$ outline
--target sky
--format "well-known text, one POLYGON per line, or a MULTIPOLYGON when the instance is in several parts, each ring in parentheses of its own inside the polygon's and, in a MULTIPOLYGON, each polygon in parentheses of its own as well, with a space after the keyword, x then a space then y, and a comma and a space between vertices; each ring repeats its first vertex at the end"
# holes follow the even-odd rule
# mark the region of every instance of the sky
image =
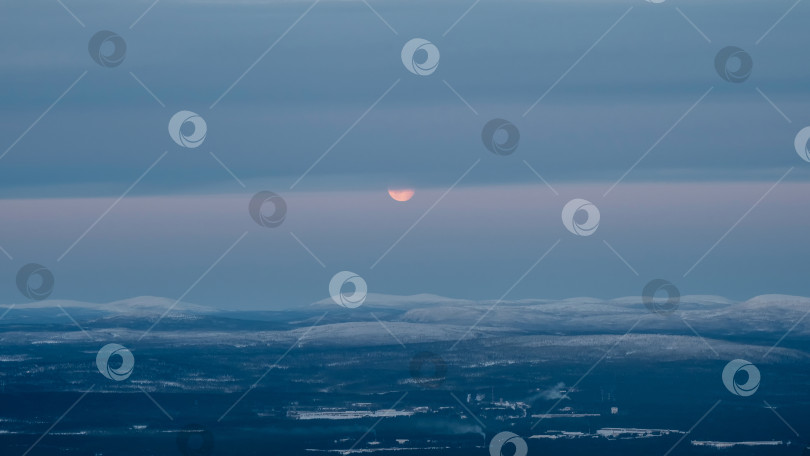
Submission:
POLYGON ((345 269, 363 276, 370 292, 397 294, 431 293, 469 299, 637 296, 648 281, 660 277, 675 283, 683 294, 716 294, 739 300, 772 292, 807 296, 809 164, 794 151, 794 136, 810 123, 810 62, 806 58, 808 5, 793 2, 601 1, 343 1, 149 1, 118 4, 65 0, 4 3, 0 7, 0 241, 1 303, 25 302, 14 283, 16 271, 31 261, 50 268, 56 279, 53 298, 104 302, 142 295, 164 296, 224 308, 272 309, 309 304, 327 296, 330 277, 345 269), (578 236, 567 231, 560 217, 563 206, 578 197, 597 205, 602 220, 593 236, 578 236), (426 77, 410 73, 401 62, 401 47, 412 38, 425 38, 441 51, 437 70, 426 77), (198 148, 184 148, 172 141, 167 128, 171 115, 186 109, 206 121, 208 135, 198 148), (251 197, 262 190, 283 196, 289 209, 284 223, 272 229, 255 224, 247 210, 251 197), (494 118, 508 119, 521 132, 518 147, 511 155, 494 155, 482 144, 481 129, 494 118), (100 30, 114 31, 127 43, 124 62, 112 68, 97 64, 87 51, 90 38, 100 30), (728 45, 747 51, 755 66, 743 83, 723 81, 714 67, 715 54, 728 45), (390 186, 415 188, 413 200, 395 203, 386 192, 390 186))

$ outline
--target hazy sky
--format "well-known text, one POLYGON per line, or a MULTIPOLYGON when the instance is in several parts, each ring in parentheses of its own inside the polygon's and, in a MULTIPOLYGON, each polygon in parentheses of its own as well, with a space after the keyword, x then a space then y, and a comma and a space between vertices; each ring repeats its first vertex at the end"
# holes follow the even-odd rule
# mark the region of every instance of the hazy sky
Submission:
POLYGON ((185 298, 210 305, 269 308, 307 303, 326 297, 329 278, 340 270, 352 270, 365 278, 372 292, 397 294, 430 293, 474 299, 500 298, 551 246, 555 246, 508 297, 636 296, 650 278, 668 278, 685 294, 717 294, 740 299, 766 293, 807 294, 809 166, 792 147, 795 134, 810 123, 808 4, 800 3, 770 29, 795 2, 683 1, 479 1, 442 1, 368 0, 377 14, 361 1, 322 0, 303 17, 310 1, 160 1, 132 26, 153 1, 118 4, 64 0, 70 12, 50 0, 0 4, 0 145, 0 244, 14 259, 0 256, 0 302, 22 302, 13 280, 19 267, 32 261, 51 267, 57 280, 53 298, 106 301, 141 295, 180 297, 244 232, 248 233, 185 298), (565 230, 559 213, 571 198, 585 198, 599 207, 602 222, 594 236, 578 237, 565 230), (166 130, 170 116, 185 109, 204 117, 209 131, 201 147, 186 150, 173 142, 166 130), (279 228, 260 228, 247 213, 249 197, 264 189, 283 195, 290 211, 279 228), (430 76, 411 75, 400 62, 403 43, 415 37, 431 40, 440 50, 439 68, 430 76), (504 157, 490 153, 481 142, 481 128, 492 118, 508 119, 521 131, 517 152, 504 157), (90 58, 87 41, 99 30, 112 30, 125 40, 128 52, 122 65, 105 69, 90 58), (741 84, 723 81, 714 68, 715 54, 730 44, 746 50, 755 64, 751 76, 741 84), (389 185, 412 186, 417 195, 407 203, 395 203, 385 193, 389 185), (28 127, 75 82, 74 86, 26 133, 28 127), (643 160, 605 196, 617 180, 645 153, 643 160), (143 174, 126 198, 102 215, 143 174), (301 176, 328 149, 328 154, 301 180, 301 176), (381 255, 412 226, 409 232, 380 260, 381 255), (64 252, 101 217, 74 248, 64 252), (304 242, 325 268, 297 241, 304 242), (434 206, 463 174, 463 179, 434 206))

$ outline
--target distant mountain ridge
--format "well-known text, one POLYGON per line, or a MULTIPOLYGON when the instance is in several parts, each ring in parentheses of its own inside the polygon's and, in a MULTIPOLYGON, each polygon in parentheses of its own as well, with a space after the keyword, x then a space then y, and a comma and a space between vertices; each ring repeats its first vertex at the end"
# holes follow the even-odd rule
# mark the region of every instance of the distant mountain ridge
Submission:
POLYGON ((142 344, 192 348, 201 346, 240 347, 268 347, 311 346, 319 349, 384 347, 401 345, 438 344, 446 351, 460 341, 488 347, 500 347, 508 352, 527 352, 545 360, 585 359, 618 344, 615 354, 627 358, 715 360, 741 356, 764 358, 767 352, 769 362, 810 359, 810 350, 804 349, 810 336, 810 319, 803 318, 810 310, 810 298, 782 295, 762 295, 739 303, 714 295, 682 296, 678 309, 669 316, 650 312, 637 296, 605 300, 584 297, 560 300, 526 299, 500 302, 489 300, 475 301, 424 294, 409 296, 370 294, 362 306, 355 309, 344 308, 327 299, 299 308, 270 311, 218 309, 159 297, 143 296, 103 304, 56 300, 1 306, 0 343, 6 346, 92 344, 98 341, 115 341, 127 345, 139 345, 144 332, 150 332, 142 344), (790 331, 790 337, 781 342, 780 338, 790 331), (780 346, 770 351, 779 340, 780 346))
MULTIPOLYGON (((384 310, 404 312, 407 319, 429 318, 435 312, 436 316, 464 319, 463 315, 450 315, 442 310, 481 313, 493 308, 492 313, 530 311, 550 317, 568 318, 601 315, 614 315, 648 313, 639 296, 624 297, 606 300, 588 297, 579 297, 555 300, 551 299, 491 300, 478 301, 446 297, 432 294, 419 294, 406 296, 369 293, 362 306, 355 309, 345 309, 337 305, 329 297, 306 306, 263 310, 259 309, 227 309, 195 304, 163 297, 141 296, 105 303, 97 303, 69 300, 50 300, 0 305, 0 314, 13 306, 9 313, 30 313, 54 311, 62 314, 62 308, 69 312, 73 311, 99 314, 103 316, 123 315, 138 316, 161 315, 171 308, 171 313, 197 315, 240 313, 248 314, 265 312, 284 313, 317 312, 330 310, 363 314, 371 310, 384 310)), ((683 295, 675 312, 688 319, 697 315, 731 317, 735 313, 756 313, 761 317, 763 312, 778 320, 784 319, 784 313, 810 313, 810 298, 790 295, 770 294, 753 297, 747 301, 736 302, 723 297, 711 295, 683 295)))
POLYGON ((161 297, 143 296, 106 303, 92 303, 63 300, 49 300, 13 305, 0 305, 0 314, 6 312, 0 327, 17 324, 33 326, 70 323, 68 316, 94 328, 112 327, 135 328, 163 319, 162 326, 184 323, 183 329, 214 327, 268 329, 271 322, 275 329, 292 329, 312 325, 324 314, 322 325, 384 321, 392 325, 410 324, 424 327, 469 328, 474 326, 480 331, 559 334, 574 333, 621 333, 636 323, 647 332, 680 333, 693 328, 702 333, 724 336, 783 333, 792 328, 793 336, 810 336, 810 319, 803 318, 810 312, 810 298, 775 294, 758 296, 742 302, 735 302, 719 296, 705 295, 682 296, 677 309, 670 315, 660 315, 649 311, 638 297, 625 297, 608 300, 585 297, 559 300, 541 299, 526 299, 499 302, 491 300, 476 301, 425 294, 402 296, 371 293, 361 307, 354 309, 340 307, 328 298, 306 306, 276 310, 224 310, 161 297))

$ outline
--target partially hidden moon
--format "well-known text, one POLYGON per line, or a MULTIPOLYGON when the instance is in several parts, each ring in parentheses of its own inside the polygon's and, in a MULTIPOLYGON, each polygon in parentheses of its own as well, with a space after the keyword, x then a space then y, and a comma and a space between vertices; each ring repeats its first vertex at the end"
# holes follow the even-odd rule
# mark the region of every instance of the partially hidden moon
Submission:
POLYGON ((392 199, 396 201, 402 202, 409 201, 414 195, 414 189, 389 189, 388 192, 392 199))

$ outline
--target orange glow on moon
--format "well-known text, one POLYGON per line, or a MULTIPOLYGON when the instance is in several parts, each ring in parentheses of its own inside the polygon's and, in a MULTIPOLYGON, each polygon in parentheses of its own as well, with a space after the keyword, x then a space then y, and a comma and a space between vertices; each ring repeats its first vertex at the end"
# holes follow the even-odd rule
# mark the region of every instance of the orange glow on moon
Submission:
POLYGON ((389 189, 388 192, 392 199, 396 201, 402 202, 409 201, 413 197, 415 193, 413 189, 389 189))

